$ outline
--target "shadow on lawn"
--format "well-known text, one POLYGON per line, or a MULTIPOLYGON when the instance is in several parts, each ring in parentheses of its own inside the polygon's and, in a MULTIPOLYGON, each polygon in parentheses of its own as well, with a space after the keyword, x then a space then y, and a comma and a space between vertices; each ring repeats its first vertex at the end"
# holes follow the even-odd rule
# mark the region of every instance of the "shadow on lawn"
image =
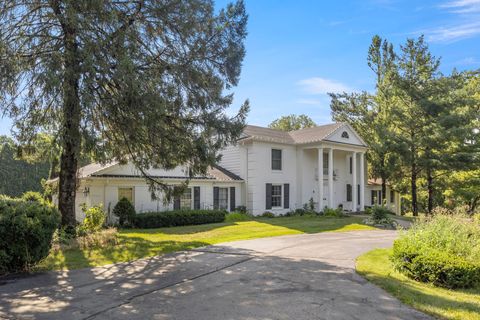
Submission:
POLYGON ((339 231, 358 230, 364 228, 357 225, 365 226, 364 229, 367 230, 372 228, 364 224, 362 218, 356 217, 333 217, 311 216, 299 216, 297 217, 267 218, 257 218, 256 221, 263 223, 295 230, 305 233, 313 233, 333 231, 339 231))

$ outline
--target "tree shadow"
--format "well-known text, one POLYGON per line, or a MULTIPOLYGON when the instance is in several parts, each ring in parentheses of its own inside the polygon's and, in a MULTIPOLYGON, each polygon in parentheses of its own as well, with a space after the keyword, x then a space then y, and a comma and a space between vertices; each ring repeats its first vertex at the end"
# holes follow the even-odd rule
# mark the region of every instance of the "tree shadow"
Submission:
POLYGON ((119 230, 119 234, 126 233, 139 233, 152 234, 161 233, 174 235, 175 234, 181 235, 182 234, 192 234, 211 231, 212 230, 236 224, 232 222, 223 222, 219 223, 204 224, 187 226, 168 227, 147 229, 123 229, 119 230))
POLYGON ((363 219, 359 217, 334 217, 312 216, 296 216, 294 217, 268 218, 257 218, 255 221, 299 231, 309 234, 322 232, 337 231, 370 230, 373 228, 363 223, 363 219))

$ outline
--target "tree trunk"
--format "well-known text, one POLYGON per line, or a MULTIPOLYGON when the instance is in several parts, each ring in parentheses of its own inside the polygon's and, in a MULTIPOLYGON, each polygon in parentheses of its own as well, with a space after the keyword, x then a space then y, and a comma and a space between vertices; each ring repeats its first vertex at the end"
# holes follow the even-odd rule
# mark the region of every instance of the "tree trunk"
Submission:
POLYGON ((433 192, 434 194, 433 185, 433 179, 431 170, 430 167, 427 171, 427 181, 428 199, 428 213, 431 214, 433 210, 433 192))
POLYGON ((76 177, 80 144, 80 123, 81 111, 79 97, 79 81, 80 75, 78 56, 78 46, 76 42, 75 29, 70 26, 64 26, 65 62, 65 71, 63 85, 64 100, 63 109, 63 119, 61 136, 62 150, 60 161, 59 186, 59 209, 62 215, 62 226, 74 226, 76 222, 75 215, 75 197, 77 185, 77 177, 76 177))
POLYGON ((414 162, 412 163, 411 182, 411 186, 412 206, 412 210, 413 216, 418 216, 418 212, 417 195, 417 180, 416 163, 414 162))

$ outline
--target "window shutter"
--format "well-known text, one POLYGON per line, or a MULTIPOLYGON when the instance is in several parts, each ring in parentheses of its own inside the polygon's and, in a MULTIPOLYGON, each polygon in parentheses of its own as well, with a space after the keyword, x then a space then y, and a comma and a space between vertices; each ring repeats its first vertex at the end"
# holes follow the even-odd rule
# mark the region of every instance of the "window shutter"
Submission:
POLYGON ((193 188, 194 192, 194 210, 199 210, 200 208, 200 187, 198 186, 196 186, 193 188))
POLYGON ((372 206, 375 205, 375 192, 376 192, 375 190, 371 190, 371 204, 372 206))
POLYGON ((287 209, 289 208, 289 202, 290 204, 289 197, 289 184, 284 184, 284 208, 287 209))
POLYGON ((360 184, 358 184, 357 187, 357 203, 359 206, 361 202, 360 199, 360 184))
POLYGON ((236 200, 235 197, 235 187, 230 187, 230 211, 234 211, 235 209, 236 200))
POLYGON ((174 210, 179 210, 180 208, 180 197, 176 196, 178 197, 175 197, 174 202, 174 210))
POLYGON ((219 187, 213 187, 213 203, 214 209, 218 209, 219 207, 219 187))
POLYGON ((271 183, 267 183, 266 186, 266 208, 267 210, 272 209, 272 185, 271 183))

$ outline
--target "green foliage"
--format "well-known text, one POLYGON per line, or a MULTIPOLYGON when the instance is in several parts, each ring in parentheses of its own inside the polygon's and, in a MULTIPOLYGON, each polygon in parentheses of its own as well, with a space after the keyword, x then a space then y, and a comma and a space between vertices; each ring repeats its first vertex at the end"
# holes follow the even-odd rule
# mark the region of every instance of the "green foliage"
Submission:
POLYGON ((98 232, 102 228, 104 224, 106 219, 106 215, 103 209, 102 205, 87 208, 86 205, 82 205, 82 210, 85 215, 85 217, 80 228, 82 232, 87 234, 92 233, 98 232))
POLYGON ((266 218, 275 218, 275 214, 269 211, 266 211, 262 213, 261 216, 261 217, 266 218))
POLYGON ((44 201, 42 194, 40 192, 30 191, 26 191, 21 197, 22 200, 27 201, 37 202, 41 204, 45 202, 44 201))
POLYGON ((247 209, 246 206, 237 206, 235 209, 236 212, 239 212, 245 214, 247 213, 247 209))
POLYGON ((113 209, 113 214, 119 218, 119 225, 123 227, 129 227, 133 226, 136 213, 135 209, 131 202, 127 199, 123 198, 118 201, 118 202, 113 209))
POLYGON ((333 217, 343 217, 345 216, 341 208, 335 208, 337 209, 329 208, 324 208, 323 213, 324 216, 333 217))
POLYGON ((60 222, 60 217, 57 210, 54 208, 30 201, 25 201, 18 199, 0 199, 0 273, 14 272, 27 270, 32 266, 47 256, 50 249, 53 235, 60 222))
POLYGON ((314 121, 305 114, 297 115, 292 114, 287 116, 283 116, 277 119, 270 123, 268 127, 274 129, 285 131, 292 131, 301 129, 306 128, 315 127, 316 125, 314 121))
POLYGON ((246 221, 251 220, 251 217, 248 215, 244 213, 240 212, 231 212, 227 214, 225 218, 225 222, 231 222, 242 221, 246 221))
MULTIPOLYGON (((222 9, 209 0, 177 1, 118 1, 45 2, 35 8, 35 15, 29 2, 19 1, 12 5, 0 6, 0 113, 11 117, 17 126, 19 143, 27 143, 40 130, 59 132, 58 140, 61 153, 59 177, 65 181, 59 187, 59 207, 62 212, 62 223, 73 226, 75 222, 74 208, 76 183, 74 177, 78 168, 78 159, 80 154, 93 154, 98 161, 107 157, 121 161, 131 161, 142 174, 147 175, 147 170, 153 167, 173 168, 188 163, 192 175, 205 174, 208 166, 216 164, 218 151, 237 140, 243 129, 249 107, 248 100, 243 103, 236 115, 230 116, 226 112, 233 100, 232 88, 238 84, 245 51, 244 41, 247 34, 247 15, 243 0, 228 4, 222 9)), ((171 199, 172 187, 160 179, 148 179, 153 193, 163 191, 171 199)))
POLYGON ((376 205, 371 208, 371 218, 374 222, 379 223, 384 220, 389 218, 389 215, 394 215, 394 213, 386 207, 376 205))
POLYGON ((419 281, 433 283, 434 285, 452 288, 476 286, 480 284, 480 225, 474 223, 465 216, 457 215, 436 215, 430 219, 419 222, 403 234, 394 242, 392 261, 396 269, 411 278, 419 281))
POLYGON ((4 136, 0 136, 0 161, 1 165, 0 172, 0 194, 3 194, 14 197, 18 197, 28 191, 34 191, 38 192, 42 191, 41 180, 48 177, 48 163, 40 161, 34 163, 30 163, 17 157, 16 147, 14 142, 11 138, 4 136))
POLYGON ((137 214, 134 219, 134 226, 140 228, 151 228, 170 227, 179 226, 196 225, 212 223, 217 223, 225 221, 225 219, 227 212, 222 210, 172 210, 174 211, 154 212, 150 212, 137 214))

